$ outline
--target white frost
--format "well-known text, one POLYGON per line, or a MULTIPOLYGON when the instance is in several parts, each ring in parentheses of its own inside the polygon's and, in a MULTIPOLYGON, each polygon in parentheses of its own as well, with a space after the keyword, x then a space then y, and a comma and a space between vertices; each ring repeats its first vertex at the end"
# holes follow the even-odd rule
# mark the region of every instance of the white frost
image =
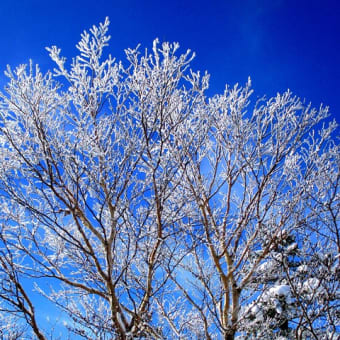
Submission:
POLYGON ((270 293, 274 295, 281 296, 286 296, 290 295, 290 287, 287 285, 281 285, 274 287, 270 289, 270 293))

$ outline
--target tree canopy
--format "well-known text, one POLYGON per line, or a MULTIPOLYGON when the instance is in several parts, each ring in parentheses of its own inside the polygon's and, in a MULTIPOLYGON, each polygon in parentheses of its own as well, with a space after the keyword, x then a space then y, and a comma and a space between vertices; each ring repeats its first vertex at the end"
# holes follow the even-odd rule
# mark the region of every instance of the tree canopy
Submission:
POLYGON ((103 50, 109 41, 107 20, 83 33, 77 47, 79 53, 69 64, 56 46, 47 49, 57 68, 44 73, 33 63, 5 71, 9 81, 0 98, 0 335, 9 339, 57 339, 61 328, 62 338, 100 339, 337 339, 339 335, 339 274, 340 232, 339 175, 340 155, 335 122, 330 121, 327 107, 313 108, 289 92, 251 102, 252 90, 250 80, 243 86, 226 87, 222 94, 208 96, 209 76, 189 69, 194 53, 178 54, 179 45, 154 41, 152 50, 126 49, 126 61, 117 61, 103 50), (61 310, 64 322, 58 322, 56 329, 40 320, 37 293, 61 310))

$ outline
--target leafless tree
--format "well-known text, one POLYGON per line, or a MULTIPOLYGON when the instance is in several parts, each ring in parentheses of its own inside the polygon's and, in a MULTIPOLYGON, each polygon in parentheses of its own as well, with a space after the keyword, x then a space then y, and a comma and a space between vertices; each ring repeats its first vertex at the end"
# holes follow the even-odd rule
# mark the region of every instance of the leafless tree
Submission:
MULTIPOLYGON (((103 58, 103 51, 110 38, 107 34, 109 23, 107 18, 104 23, 83 33, 77 46, 79 53, 69 67, 57 47, 47 48, 57 68, 44 74, 33 63, 6 70, 9 81, 0 101, 0 176, 1 224, 0 243, 1 315, 21 318, 22 334, 32 334, 39 339, 47 339, 48 329, 39 324, 38 308, 33 296, 38 292, 66 315, 65 327, 76 337, 88 339, 230 339, 256 336, 252 327, 261 321, 263 329, 268 326, 278 336, 289 327, 296 334, 321 334, 317 324, 321 322, 335 338, 337 317, 333 314, 335 298, 329 296, 317 305, 328 306, 314 318, 309 315, 310 302, 302 298, 298 288, 317 274, 306 273, 302 276, 290 266, 287 238, 294 234, 301 267, 305 262, 312 266, 317 250, 325 247, 327 238, 331 262, 327 263, 320 281, 330 295, 338 285, 339 251, 339 154, 337 144, 331 140, 337 125, 319 126, 328 116, 328 108, 313 109, 288 92, 250 104, 251 88, 250 81, 243 87, 226 88, 223 94, 208 97, 209 77, 188 69, 194 55, 189 51, 177 57, 178 44, 159 43, 155 40, 151 52, 140 53, 140 48, 126 50, 126 62, 118 62, 110 56, 103 58), (281 292, 298 306, 286 317, 259 319, 260 312, 253 316, 254 307, 262 308, 269 292, 281 292), (275 258, 280 266, 272 266, 267 280, 261 279, 261 272, 275 258)), ((280 314, 279 305, 273 299, 276 312, 280 314)))

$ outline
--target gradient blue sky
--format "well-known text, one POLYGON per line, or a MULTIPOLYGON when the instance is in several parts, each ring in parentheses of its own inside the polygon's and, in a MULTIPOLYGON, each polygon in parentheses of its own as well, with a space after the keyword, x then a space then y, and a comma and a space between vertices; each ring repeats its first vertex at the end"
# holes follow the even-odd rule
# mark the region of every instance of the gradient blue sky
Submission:
POLYGON ((64 55, 70 58, 76 53, 74 46, 78 41, 81 32, 109 16, 111 23, 110 33, 112 37, 110 49, 110 53, 119 58, 123 57, 123 50, 128 47, 135 47, 138 43, 150 47, 154 38, 169 41, 179 41, 183 51, 189 48, 198 53, 192 68, 207 71, 211 74, 211 93, 223 91, 225 83, 232 85, 237 82, 244 84, 248 76, 252 78, 255 96, 272 95, 290 88, 294 93, 318 106, 321 102, 330 106, 333 117, 340 121, 340 101, 339 97, 340 65, 339 51, 340 47, 340 2, 335 0, 312 1, 314 0, 221 0, 201 1, 107 0, 67 0, 52 1, 32 0, 0 0, 0 85, 4 83, 3 71, 8 63, 12 66, 27 62, 31 58, 45 69, 52 66, 44 46, 56 45, 62 48, 64 55))

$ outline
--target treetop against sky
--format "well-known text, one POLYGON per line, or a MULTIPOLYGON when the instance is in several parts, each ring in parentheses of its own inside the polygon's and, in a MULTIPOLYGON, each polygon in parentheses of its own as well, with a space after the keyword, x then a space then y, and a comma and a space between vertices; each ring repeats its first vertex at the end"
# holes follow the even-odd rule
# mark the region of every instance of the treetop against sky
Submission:
MULTIPOLYGON (((224 91, 224 84, 245 83, 249 75, 254 82, 257 97, 265 94, 270 96, 289 88, 300 97, 317 105, 321 102, 330 106, 332 115, 339 117, 340 107, 338 95, 340 72, 338 60, 338 47, 340 42, 339 5, 336 0, 318 1, 247 0, 241 1, 181 1, 177 0, 165 2, 128 0, 124 1, 79 1, 51 1, 31 0, 15 1, 3 0, 0 6, 0 34, 1 40, 0 69, 5 70, 6 64, 15 65, 28 62, 29 57, 46 69, 53 66, 44 50, 46 46, 56 45, 61 47, 65 56, 71 58, 75 53, 74 47, 81 32, 109 16, 112 23, 110 28, 111 42, 110 53, 121 59, 125 48, 132 48, 141 42, 143 46, 150 46, 153 40, 158 37, 160 41, 179 42, 183 50, 190 49, 196 52, 197 56, 193 64, 193 69, 206 70, 212 75, 212 93, 224 91)), ((3 85, 6 80, 2 74, 0 80, 3 85)))

